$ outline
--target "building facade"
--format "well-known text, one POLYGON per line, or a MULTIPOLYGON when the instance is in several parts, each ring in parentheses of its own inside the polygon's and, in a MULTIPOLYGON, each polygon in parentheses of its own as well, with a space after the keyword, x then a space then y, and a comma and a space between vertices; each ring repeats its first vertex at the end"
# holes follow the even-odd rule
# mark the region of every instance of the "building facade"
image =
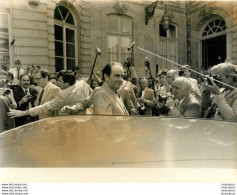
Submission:
POLYGON ((131 50, 126 49, 135 41, 134 52, 134 65, 139 76, 145 76, 147 73, 143 58, 148 57, 153 75, 155 77, 155 65, 159 64, 159 69, 164 68, 178 68, 173 62, 180 64, 190 64, 192 68, 198 71, 224 61, 227 57, 236 64, 237 56, 237 2, 233 1, 205 1, 158 1, 153 14, 146 24, 146 19, 147 13, 145 9, 155 1, 148 0, 124 0, 120 1, 104 0, 0 0, 0 8, 1 20, 0 27, 1 45, 0 56, 1 64, 10 67, 14 66, 14 60, 19 59, 22 61, 24 66, 31 65, 39 65, 44 68, 48 69, 53 73, 57 72, 63 69, 71 69, 75 66, 80 66, 82 75, 87 77, 90 73, 95 59, 95 48, 100 48, 103 54, 98 56, 96 61, 95 70, 101 70, 106 63, 110 61, 118 61, 123 63, 129 58, 131 58, 131 50), (161 22, 165 12, 171 19, 168 29, 164 30, 161 22), (167 61, 162 58, 172 60, 167 61), (152 55, 153 53, 159 56, 152 55))

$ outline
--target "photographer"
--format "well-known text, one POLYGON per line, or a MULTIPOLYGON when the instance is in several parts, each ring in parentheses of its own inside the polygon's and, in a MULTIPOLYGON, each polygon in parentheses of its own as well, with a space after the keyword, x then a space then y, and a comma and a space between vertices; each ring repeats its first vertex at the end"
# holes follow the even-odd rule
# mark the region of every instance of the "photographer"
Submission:
POLYGON ((237 88, 236 90, 237 84, 237 66, 227 62, 228 63, 224 63, 217 65, 211 69, 212 73, 217 74, 222 78, 222 82, 227 84, 230 86, 223 85, 224 90, 222 94, 220 89, 212 79, 210 77, 211 83, 213 85, 205 84, 205 90, 202 95, 202 100, 201 104, 202 108, 206 108, 209 107, 206 111, 204 116, 207 117, 215 119, 228 120, 237 121, 237 88), (211 117, 210 113, 214 113, 211 117), (213 94, 212 99, 211 98, 211 94, 212 96, 213 94), (232 86, 234 87, 229 87, 232 86))
POLYGON ((154 90, 149 88, 148 87, 148 80, 145 78, 141 77, 140 79, 139 77, 139 85, 140 89, 137 96, 140 104, 144 106, 141 107, 144 107, 144 115, 152 115, 152 109, 154 106, 154 98, 155 100, 154 90))
POLYGON ((14 99, 12 90, 9 87, 8 83, 7 74, 6 72, 2 70, 0 73, 0 95, 4 96, 5 97, 9 107, 10 108, 14 109, 18 106, 17 105, 14 99))

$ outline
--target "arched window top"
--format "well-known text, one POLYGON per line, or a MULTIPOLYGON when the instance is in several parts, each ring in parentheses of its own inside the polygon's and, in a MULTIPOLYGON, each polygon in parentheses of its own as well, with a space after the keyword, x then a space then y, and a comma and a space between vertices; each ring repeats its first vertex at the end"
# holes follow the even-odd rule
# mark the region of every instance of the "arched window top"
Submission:
POLYGON ((54 18, 61 21, 74 25, 74 21, 73 17, 71 13, 66 7, 62 6, 57 6, 55 9, 54 14, 54 18))
POLYGON ((220 32, 221 32, 225 31, 226 27, 226 24, 224 20, 218 19, 217 20, 211 21, 205 28, 202 34, 202 36, 205 36, 213 34, 220 32))

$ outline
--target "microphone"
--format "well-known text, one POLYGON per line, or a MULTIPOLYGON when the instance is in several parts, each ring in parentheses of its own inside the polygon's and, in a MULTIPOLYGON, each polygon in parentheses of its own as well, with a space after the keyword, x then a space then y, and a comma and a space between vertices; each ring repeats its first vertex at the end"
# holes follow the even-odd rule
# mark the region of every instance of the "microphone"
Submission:
POLYGON ((127 50, 131 50, 134 46, 135 45, 135 41, 131 43, 127 49, 127 50))
POLYGON ((96 48, 95 51, 97 55, 101 55, 101 50, 98 48, 96 48))
POLYGON ((11 48, 14 44, 15 40, 14 38, 12 42, 10 42, 10 46, 11 48))

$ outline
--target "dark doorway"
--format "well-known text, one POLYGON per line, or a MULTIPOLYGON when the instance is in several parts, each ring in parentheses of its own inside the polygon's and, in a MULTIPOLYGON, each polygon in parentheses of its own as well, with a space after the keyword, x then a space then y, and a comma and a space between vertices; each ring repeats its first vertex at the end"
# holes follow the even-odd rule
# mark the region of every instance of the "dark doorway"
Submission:
POLYGON ((223 36, 220 36, 212 38, 205 40, 202 41, 202 67, 204 67, 206 69, 220 63, 224 62, 226 58, 226 35, 221 35, 223 36))

